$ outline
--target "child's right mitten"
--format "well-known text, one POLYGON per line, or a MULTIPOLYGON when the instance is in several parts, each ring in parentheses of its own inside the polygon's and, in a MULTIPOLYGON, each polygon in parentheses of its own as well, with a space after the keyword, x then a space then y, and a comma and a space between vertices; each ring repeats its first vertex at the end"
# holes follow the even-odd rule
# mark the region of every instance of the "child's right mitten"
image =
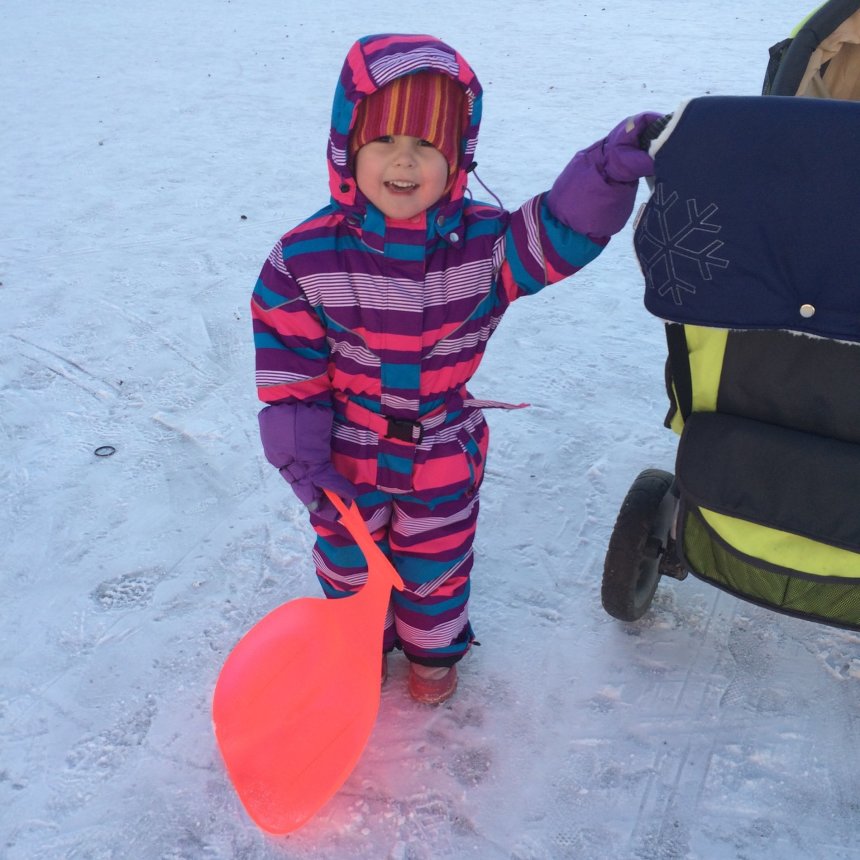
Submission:
POLYGON ((288 482, 296 495, 310 510, 330 519, 335 519, 338 514, 325 495, 324 490, 328 489, 348 501, 353 499, 357 493, 355 486, 337 471, 331 461, 331 437, 333 422, 333 410, 325 405, 302 403, 279 403, 265 407, 259 414, 261 439, 266 457, 288 482))
POLYGON ((647 112, 628 118, 613 129, 606 137, 576 154, 555 182, 547 197, 547 204, 554 215, 571 229, 597 240, 605 240, 623 228, 632 213, 639 178, 653 174, 653 160, 640 144, 640 137, 652 122, 660 118, 662 114, 647 112))

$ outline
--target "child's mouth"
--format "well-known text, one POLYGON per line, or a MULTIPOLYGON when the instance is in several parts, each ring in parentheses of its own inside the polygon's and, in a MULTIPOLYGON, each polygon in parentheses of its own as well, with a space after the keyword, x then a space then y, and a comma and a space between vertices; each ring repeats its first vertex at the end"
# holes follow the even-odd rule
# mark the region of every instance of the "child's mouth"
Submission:
POLYGON ((386 188, 394 193, 408 193, 418 188, 417 183, 398 180, 389 180, 384 183, 386 188))

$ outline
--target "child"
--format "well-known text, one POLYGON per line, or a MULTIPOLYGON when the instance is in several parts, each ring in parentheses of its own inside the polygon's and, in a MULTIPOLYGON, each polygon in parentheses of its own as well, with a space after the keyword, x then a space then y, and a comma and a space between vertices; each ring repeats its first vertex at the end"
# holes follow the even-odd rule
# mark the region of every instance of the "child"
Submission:
POLYGON ((408 689, 418 702, 438 703, 452 696, 458 683, 456 665, 475 640, 467 611, 477 515, 489 433, 481 409, 465 387, 480 363, 488 340, 511 302, 572 274, 595 258, 631 215, 638 179, 652 172, 652 160, 638 145, 639 135, 657 114, 642 114, 619 125, 608 137, 575 156, 550 189, 511 213, 464 197, 480 123, 482 90, 471 68, 455 50, 428 35, 379 35, 362 38, 349 51, 336 90, 328 149, 331 203, 281 238, 263 267, 252 300, 259 398, 268 404, 259 415, 263 451, 308 508, 317 537, 313 558, 326 597, 342 597, 359 589, 367 577, 363 555, 339 523, 324 488, 355 501, 373 535, 406 584, 403 592, 393 592, 384 634, 383 653, 400 646, 410 662, 408 689))

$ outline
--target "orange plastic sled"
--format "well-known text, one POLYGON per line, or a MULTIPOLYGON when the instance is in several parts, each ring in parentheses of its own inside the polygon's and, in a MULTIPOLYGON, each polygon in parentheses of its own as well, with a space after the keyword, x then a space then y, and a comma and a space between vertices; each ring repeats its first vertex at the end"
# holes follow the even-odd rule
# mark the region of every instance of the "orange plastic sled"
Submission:
POLYGON ((240 640, 223 665, 213 695, 213 716, 216 739, 233 784, 248 814, 259 827, 272 834, 285 834, 299 828, 341 788, 361 756, 374 725, 379 705, 383 628, 392 587, 402 590, 403 584, 390 562, 374 543, 355 504, 348 508, 333 493, 328 496, 341 514, 341 521, 361 548, 368 563, 368 581, 358 593, 341 599, 301 598, 285 603, 264 617, 240 640))

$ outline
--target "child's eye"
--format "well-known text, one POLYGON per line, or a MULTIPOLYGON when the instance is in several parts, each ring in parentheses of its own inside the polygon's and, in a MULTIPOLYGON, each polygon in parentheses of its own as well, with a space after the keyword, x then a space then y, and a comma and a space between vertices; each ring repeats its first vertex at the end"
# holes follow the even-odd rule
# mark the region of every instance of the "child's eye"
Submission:
POLYGON ((432 143, 425 139, 419 139, 418 144, 419 146, 428 147, 433 147, 432 143))
POLYGON ((393 143, 393 135, 385 135, 374 139, 373 143, 374 142, 385 143, 393 143))

